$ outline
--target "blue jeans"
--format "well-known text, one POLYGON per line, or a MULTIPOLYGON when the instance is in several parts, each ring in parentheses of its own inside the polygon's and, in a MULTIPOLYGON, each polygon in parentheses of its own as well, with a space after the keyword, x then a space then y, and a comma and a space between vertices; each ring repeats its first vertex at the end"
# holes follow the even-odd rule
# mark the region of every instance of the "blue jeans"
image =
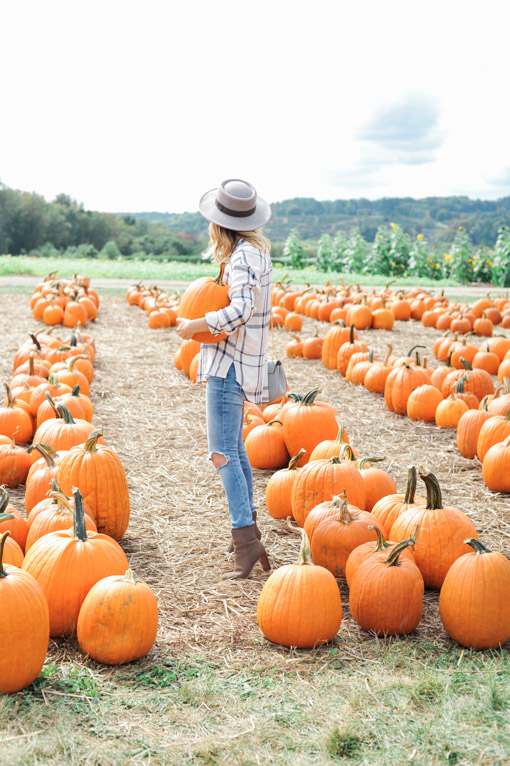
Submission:
POLYGON ((214 452, 226 457, 226 463, 217 469, 222 481, 227 499, 232 530, 253 525, 252 513, 256 510, 253 501, 253 482, 252 471, 244 445, 243 436, 244 403, 245 399, 243 391, 236 379, 233 363, 228 371, 226 378, 212 376, 207 379, 206 394, 206 412, 209 459, 214 452))

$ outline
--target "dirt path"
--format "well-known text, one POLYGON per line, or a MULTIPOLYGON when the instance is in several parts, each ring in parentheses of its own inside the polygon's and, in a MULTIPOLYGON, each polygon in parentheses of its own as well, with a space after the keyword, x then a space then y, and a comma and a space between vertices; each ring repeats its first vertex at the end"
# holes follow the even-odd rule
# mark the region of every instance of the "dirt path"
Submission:
MULTIPOLYGON (((153 587, 159 597, 161 624, 158 639, 159 650, 197 648, 213 653, 223 651, 226 645, 260 647, 264 653, 275 649, 262 642, 255 619, 256 603, 265 577, 257 567, 248 581, 222 582, 218 577, 232 565, 225 551, 230 538, 226 506, 219 479, 207 462, 203 387, 194 386, 174 367, 173 356, 180 342, 173 330, 148 331, 146 316, 136 307, 129 307, 122 296, 104 296, 98 320, 91 328, 97 345, 96 375, 91 388, 95 407, 94 424, 104 426, 105 441, 115 447, 126 467, 132 504, 132 518, 123 545, 133 569, 153 587)), ((479 464, 460 457, 455 444, 455 434, 426 424, 417 424, 387 412, 383 399, 345 381, 337 372, 326 371, 319 361, 287 360, 286 367, 291 389, 303 392, 315 384, 321 384, 323 398, 335 405, 343 419, 352 444, 361 455, 386 455, 385 466, 402 492, 409 463, 424 465, 440 478, 446 503, 461 508, 472 518, 482 540, 500 550, 510 545, 508 497, 494 495, 484 488, 479 464)), ((9 378, 13 354, 35 324, 29 318, 28 297, 5 295, 0 306, 0 369, 4 380, 9 378)), ((264 508, 264 494, 269 472, 256 471, 255 482, 262 532, 274 567, 296 560, 299 539, 282 522, 271 520, 264 508)), ((381 359, 391 341, 396 355, 404 354, 414 341, 432 345, 438 333, 414 323, 398 323, 394 332, 373 331, 363 334, 381 359)), ((412 640, 448 641, 440 626, 436 593, 427 593, 424 619, 412 640)), ((360 640, 361 633, 346 612, 341 635, 348 641, 360 640)), ((282 359, 288 336, 281 331, 275 333, 276 349, 282 359)), ((303 335, 311 335, 318 323, 307 318, 303 335)), ((346 587, 341 585, 344 608, 348 602, 346 587)), ((327 327, 319 324, 319 333, 324 336, 327 327)), ((12 494, 21 500, 24 494, 18 490, 12 494)))

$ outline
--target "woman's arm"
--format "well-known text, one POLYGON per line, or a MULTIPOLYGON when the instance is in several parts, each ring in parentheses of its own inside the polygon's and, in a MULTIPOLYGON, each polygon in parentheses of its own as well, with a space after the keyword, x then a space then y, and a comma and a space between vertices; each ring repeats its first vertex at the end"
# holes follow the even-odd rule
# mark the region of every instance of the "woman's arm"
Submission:
POLYGON ((260 292, 260 276, 264 262, 264 255, 259 251, 242 247, 232 255, 230 265, 230 281, 229 294, 230 304, 225 308, 218 311, 206 312, 205 319, 208 329, 214 336, 223 333, 228 335, 233 333, 242 325, 248 322, 252 315, 255 307, 255 302, 260 292))
POLYGON ((192 320, 178 317, 176 331, 179 336, 184 340, 191 339, 196 333, 208 331, 208 326, 205 318, 200 318, 192 320))

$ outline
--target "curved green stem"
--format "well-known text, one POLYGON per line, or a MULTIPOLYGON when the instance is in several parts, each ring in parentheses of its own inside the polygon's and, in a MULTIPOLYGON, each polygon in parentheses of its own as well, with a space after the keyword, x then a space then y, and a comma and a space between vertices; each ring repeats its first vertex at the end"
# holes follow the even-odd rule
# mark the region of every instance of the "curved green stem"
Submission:
POLYGON ((58 456, 56 451, 50 446, 43 443, 34 443, 28 447, 26 451, 29 453, 33 450, 36 449, 42 456, 44 458, 48 468, 57 468, 56 464, 55 459, 58 456))
POLYGON ((74 513, 73 530, 74 538, 83 542, 87 539, 87 535, 84 512, 83 499, 80 490, 77 488, 73 488, 74 506, 74 513))
POLYGON ((382 532, 378 526, 373 525, 369 525, 367 529, 375 530, 377 537, 377 541, 376 546, 373 550, 377 552, 383 551, 392 545, 385 538, 382 532))
POLYGON ((76 424, 71 414, 67 408, 63 404, 58 404, 55 408, 58 417, 63 419, 65 424, 69 425, 70 424, 76 424))
POLYGON ((408 466, 408 475, 405 495, 404 498, 404 502, 409 505, 414 503, 417 484, 417 471, 415 465, 408 466))
POLYGON ((103 428, 102 427, 92 432, 91 432, 84 445, 84 452, 97 452, 97 442, 99 438, 103 435, 103 428))
POLYGON ((366 466, 367 463, 380 462, 385 460, 387 458, 383 457, 365 457, 360 460, 359 465, 358 467, 360 471, 364 469, 370 468, 370 465, 366 466))
POLYGON ((410 539, 406 539, 396 545, 390 553, 388 557, 385 562, 389 566, 399 566, 400 562, 400 556, 403 551, 413 543, 410 539))
POLYGON ((426 485, 427 495, 426 509, 432 510, 441 509, 443 506, 441 492, 438 480, 432 473, 420 470, 419 471, 419 475, 426 485))
POLYGON ((475 553, 479 555, 484 553, 488 553, 493 552, 489 549, 478 540, 473 538, 468 539, 464 540, 464 544, 468 544, 473 548, 475 553))
POLYGON ((5 541, 10 534, 10 531, 5 531, 0 537, 0 579, 6 577, 8 573, 4 570, 3 565, 3 553, 5 541))
POLYGON ((321 387, 315 387, 309 391, 304 395, 302 401, 299 403, 306 406, 312 406, 317 396, 321 391, 321 387))
POLYGON ((298 468, 297 464, 300 459, 306 452, 305 448, 301 448, 297 454, 293 457, 290 460, 287 467, 287 470, 295 470, 298 468))
POLYGON ((302 536, 300 548, 299 553, 299 558, 297 563, 300 565, 310 565, 312 564, 310 552, 310 542, 308 537, 304 529, 300 530, 302 536))
POLYGON ((0 486, 0 513, 4 513, 8 505, 9 504, 10 496, 6 489, 2 486, 0 486))

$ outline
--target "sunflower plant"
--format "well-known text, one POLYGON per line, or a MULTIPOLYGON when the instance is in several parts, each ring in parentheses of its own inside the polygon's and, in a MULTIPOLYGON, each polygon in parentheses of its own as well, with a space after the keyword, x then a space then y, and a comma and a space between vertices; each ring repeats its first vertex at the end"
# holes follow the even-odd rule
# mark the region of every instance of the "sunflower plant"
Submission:
POLYGON ((462 284, 466 284, 474 280, 474 268, 473 249, 470 237, 467 231, 460 225, 447 255, 449 257, 445 258, 445 276, 452 277, 462 284))
POLYGON ((492 264, 492 281, 499 286, 506 287, 510 287, 510 229, 503 225, 499 229, 494 251, 491 256, 492 264))

